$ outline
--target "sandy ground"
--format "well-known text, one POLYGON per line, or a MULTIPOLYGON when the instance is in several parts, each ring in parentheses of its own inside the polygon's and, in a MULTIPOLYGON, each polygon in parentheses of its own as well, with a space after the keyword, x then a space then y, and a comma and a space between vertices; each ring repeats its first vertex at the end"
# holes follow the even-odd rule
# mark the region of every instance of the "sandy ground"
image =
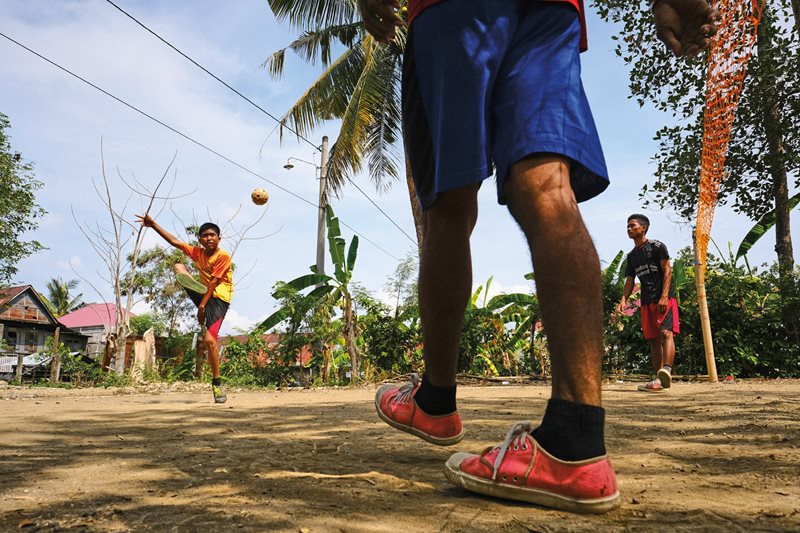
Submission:
POLYGON ((603 387, 607 413, 607 443, 620 479, 623 508, 602 516, 576 515, 472 495, 447 484, 441 466, 452 451, 476 451, 499 443, 512 422, 542 415, 549 392, 545 385, 461 387, 458 394, 468 436, 455 449, 435 447, 384 426, 374 413, 373 388, 266 391, 230 391, 228 404, 214 405, 206 388, 146 393, 125 390, 0 388, 3 428, 0 434, 0 531, 586 531, 800 531, 800 380, 724 383, 676 383, 668 393, 638 393, 635 383, 608 383, 603 387))

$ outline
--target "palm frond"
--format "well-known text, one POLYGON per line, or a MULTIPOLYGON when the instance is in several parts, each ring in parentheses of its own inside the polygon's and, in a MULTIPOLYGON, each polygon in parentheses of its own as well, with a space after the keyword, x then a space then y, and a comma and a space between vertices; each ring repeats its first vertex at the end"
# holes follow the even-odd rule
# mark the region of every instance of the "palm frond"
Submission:
POLYGON ((370 37, 366 37, 361 44, 364 56, 364 66, 342 118, 340 131, 329 161, 329 185, 335 193, 344 184, 347 175, 361 172, 364 156, 368 155, 371 176, 377 189, 386 188, 390 185, 385 178, 388 174, 395 181, 399 176, 397 155, 391 151, 391 147, 400 137, 400 111, 397 100, 397 86, 400 55, 391 55, 389 47, 380 46, 370 37))
POLYGON ((361 19, 356 2, 349 0, 268 0, 269 7, 278 21, 287 21, 296 28, 307 29, 335 26, 353 23, 361 19))
MULTIPOLYGON (((288 123, 301 135, 307 134, 317 126, 327 120, 340 117, 347 108, 349 99, 364 63, 363 51, 359 46, 347 50, 330 66, 323 73, 294 104, 283 118, 283 124, 288 123)), ((280 131, 281 140, 284 134, 283 126, 280 131)))
POLYGON ((314 65, 319 61, 324 65, 329 65, 331 61, 331 51, 336 42, 340 43, 348 48, 352 47, 361 35, 361 23, 330 27, 320 30, 305 32, 288 47, 305 61, 314 65))
POLYGON ((265 68, 271 78, 278 79, 282 76, 285 56, 286 47, 273 53, 262 63, 261 68, 265 68))

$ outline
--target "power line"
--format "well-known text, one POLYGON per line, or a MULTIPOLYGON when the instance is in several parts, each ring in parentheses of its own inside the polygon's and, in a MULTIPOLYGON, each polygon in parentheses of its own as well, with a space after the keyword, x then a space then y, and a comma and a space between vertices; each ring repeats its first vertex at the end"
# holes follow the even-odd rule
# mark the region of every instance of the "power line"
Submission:
MULTIPOLYGON (((100 92, 171 131, 176 134, 246 172, 266 182, 309 205, 318 209, 322 206, 301 196, 273 181, 253 171, 210 147, 180 131, 93 83, 5 34, 0 31, 0 36, 6 39, 64 72, 90 86, 100 92)), ((394 259, 399 261, 401 260, 344 222, 340 218, 340 223, 368 242, 394 259)))
MULTIPOLYGON (((230 90, 269 117, 293 133, 300 139, 312 146, 317 152, 321 149, 311 141, 289 126, 226 82, 165 39, 153 30, 126 11, 111 0, 105 0, 111 5, 159 40, 230 90)), ((388 220, 415 245, 416 241, 411 237, 362 189, 350 178, 345 176, 348 182, 352 185, 388 220)))

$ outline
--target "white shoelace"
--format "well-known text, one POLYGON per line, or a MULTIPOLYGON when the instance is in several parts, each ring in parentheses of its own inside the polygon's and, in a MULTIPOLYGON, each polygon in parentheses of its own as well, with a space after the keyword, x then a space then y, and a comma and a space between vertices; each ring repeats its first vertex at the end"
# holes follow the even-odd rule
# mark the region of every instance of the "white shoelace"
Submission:
POLYGON ((494 450, 499 449, 499 453, 493 465, 493 471, 492 480, 495 480, 505 455, 512 443, 514 444, 514 451, 520 448, 526 449, 527 445, 525 439, 534 429, 529 421, 523 421, 515 424, 508 432, 502 444, 498 447, 493 448, 494 450))
POLYGON ((410 373, 411 382, 403 385, 398 389, 398 395, 392 400, 396 403, 407 403, 410 401, 413 390, 419 385, 421 381, 420 377, 418 373, 410 373))

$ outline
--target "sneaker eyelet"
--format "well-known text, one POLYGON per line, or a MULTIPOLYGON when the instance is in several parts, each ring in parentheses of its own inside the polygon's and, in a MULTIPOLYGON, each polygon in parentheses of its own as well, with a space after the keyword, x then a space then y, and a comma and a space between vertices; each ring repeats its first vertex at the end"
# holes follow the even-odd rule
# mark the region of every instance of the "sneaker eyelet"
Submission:
POLYGON ((517 476, 514 476, 513 479, 514 482, 516 483, 518 480, 517 476))
POLYGON ((523 450, 527 450, 527 448, 528 448, 526 444, 523 444, 521 448, 523 450))
POLYGON ((506 481, 507 477, 506 479, 506 475, 503 475, 502 478, 503 481, 506 481))
POLYGON ((512 448, 516 451, 519 450, 519 446, 517 445, 516 445, 512 448))

